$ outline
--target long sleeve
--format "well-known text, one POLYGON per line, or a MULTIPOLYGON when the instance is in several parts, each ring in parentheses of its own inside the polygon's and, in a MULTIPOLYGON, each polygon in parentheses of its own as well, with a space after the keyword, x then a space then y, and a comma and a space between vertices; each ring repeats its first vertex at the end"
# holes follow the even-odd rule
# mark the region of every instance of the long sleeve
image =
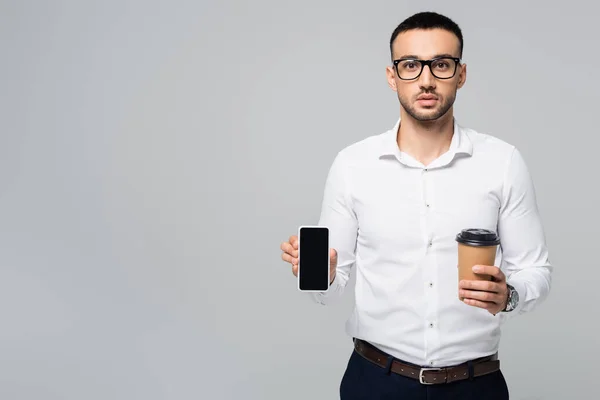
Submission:
POLYGON ((356 242, 358 229, 358 222, 352 206, 350 184, 348 173, 349 165, 344 157, 343 153, 338 153, 331 166, 326 180, 320 216, 319 225, 328 227, 330 232, 330 247, 337 251, 338 260, 335 278, 327 292, 311 293, 311 295, 316 302, 323 305, 330 303, 333 299, 341 297, 348 282, 351 270, 355 263, 356 242))
POLYGON ((502 202, 499 213, 498 231, 501 239, 502 261, 501 267, 507 277, 507 282, 515 288, 519 295, 519 302, 517 308, 511 312, 500 314, 505 318, 531 311, 548 296, 551 286, 551 275, 553 268, 550 263, 544 232, 538 208, 534 186, 527 166, 520 152, 515 147, 509 161, 505 177, 502 202))

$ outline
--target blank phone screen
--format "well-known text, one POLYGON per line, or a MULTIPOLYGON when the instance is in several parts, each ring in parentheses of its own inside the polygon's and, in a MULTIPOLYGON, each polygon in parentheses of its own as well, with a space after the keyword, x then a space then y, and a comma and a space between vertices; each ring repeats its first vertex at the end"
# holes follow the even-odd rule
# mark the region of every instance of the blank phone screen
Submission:
POLYGON ((298 285, 300 290, 311 291, 326 291, 329 286, 329 232, 327 227, 301 227, 299 237, 299 266, 298 277, 299 281, 298 285))

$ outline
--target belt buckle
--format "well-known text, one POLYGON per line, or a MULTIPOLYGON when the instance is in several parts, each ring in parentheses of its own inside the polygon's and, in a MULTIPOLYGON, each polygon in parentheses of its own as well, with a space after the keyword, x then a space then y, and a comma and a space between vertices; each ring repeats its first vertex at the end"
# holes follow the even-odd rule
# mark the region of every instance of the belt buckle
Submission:
POLYGON ((437 383, 429 382, 425 382, 424 379, 424 372, 429 371, 441 371, 444 369, 440 368, 421 368, 419 374, 419 381, 421 384, 428 385, 432 385, 437 383))

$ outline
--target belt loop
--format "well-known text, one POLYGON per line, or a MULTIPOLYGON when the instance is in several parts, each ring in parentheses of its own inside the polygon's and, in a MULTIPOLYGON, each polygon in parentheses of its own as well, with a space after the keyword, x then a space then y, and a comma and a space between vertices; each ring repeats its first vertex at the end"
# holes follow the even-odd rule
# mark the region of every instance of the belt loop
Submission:
POLYGON ((394 360, 393 356, 388 356, 387 359, 387 363, 385 369, 385 373, 386 375, 390 375, 391 371, 392 364, 394 360))
POLYGON ((474 370, 473 361, 471 360, 470 359, 467 363, 468 367, 468 371, 469 379, 470 380, 472 381, 474 378, 474 370))

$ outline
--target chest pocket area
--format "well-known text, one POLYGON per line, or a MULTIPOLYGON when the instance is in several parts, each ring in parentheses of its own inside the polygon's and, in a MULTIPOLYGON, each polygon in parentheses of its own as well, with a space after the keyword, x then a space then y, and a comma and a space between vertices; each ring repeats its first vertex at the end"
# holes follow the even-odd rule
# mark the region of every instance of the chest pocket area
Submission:
POLYGON ((411 257, 410 252, 422 247, 426 239, 423 222, 425 210, 421 180, 416 178, 417 174, 406 174, 401 181, 394 181, 390 179, 375 179, 361 182, 362 186, 354 200, 358 221, 359 229, 357 241, 359 246, 371 250, 370 254, 376 254, 381 259, 387 257, 411 257))
POLYGON ((466 177, 460 181, 449 182, 441 179, 433 185, 432 202, 431 207, 434 218, 435 227, 442 235, 453 239, 460 230, 470 228, 482 228, 496 231, 500 206, 500 199, 499 192, 490 181, 466 177))

